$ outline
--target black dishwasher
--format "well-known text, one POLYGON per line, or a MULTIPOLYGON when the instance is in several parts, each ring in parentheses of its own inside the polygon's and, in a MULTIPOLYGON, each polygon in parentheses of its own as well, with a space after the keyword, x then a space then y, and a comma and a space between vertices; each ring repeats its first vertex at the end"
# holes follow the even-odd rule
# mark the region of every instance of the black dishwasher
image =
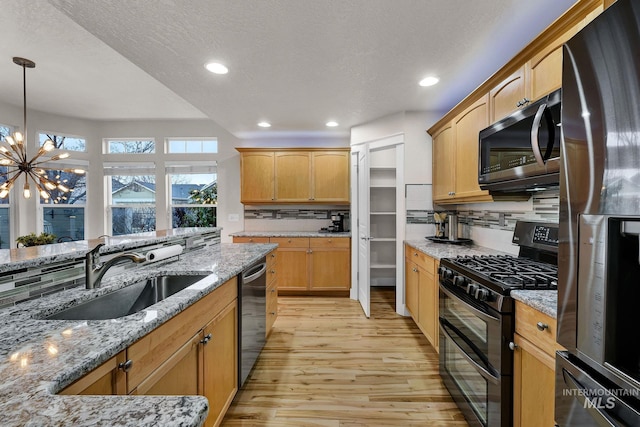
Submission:
POLYGON ((246 269, 239 277, 239 289, 238 293, 239 315, 238 324, 240 340, 239 344, 238 361, 239 389, 244 384, 266 341, 266 259, 264 257, 246 269))

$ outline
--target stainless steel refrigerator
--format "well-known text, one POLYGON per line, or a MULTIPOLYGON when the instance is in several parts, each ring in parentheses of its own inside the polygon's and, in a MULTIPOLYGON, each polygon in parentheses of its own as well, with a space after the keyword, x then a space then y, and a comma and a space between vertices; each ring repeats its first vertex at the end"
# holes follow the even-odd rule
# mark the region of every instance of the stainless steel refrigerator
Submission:
POLYGON ((562 100, 562 143, 561 168, 558 309, 558 342, 569 351, 556 354, 556 421, 559 426, 640 426, 640 94, 640 0, 619 0, 565 44, 563 53, 562 100))

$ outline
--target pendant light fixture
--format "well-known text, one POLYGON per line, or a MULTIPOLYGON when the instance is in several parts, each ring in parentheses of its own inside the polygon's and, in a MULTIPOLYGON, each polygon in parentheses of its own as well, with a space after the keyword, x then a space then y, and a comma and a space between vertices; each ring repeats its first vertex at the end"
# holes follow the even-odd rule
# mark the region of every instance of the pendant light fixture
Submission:
POLYGON ((41 157, 56 148, 54 143, 50 139, 46 140, 35 155, 29 161, 27 155, 27 118, 26 95, 26 68, 35 68, 35 62, 19 57, 14 57, 13 62, 23 68, 23 123, 22 132, 16 131, 6 136, 0 145, 0 166, 7 170, 0 172, 0 180, 5 179, 0 186, 0 198, 6 198, 20 175, 25 174, 23 195, 26 199, 31 197, 31 188, 29 183, 30 179, 43 200, 50 201, 52 197, 51 192, 55 190, 65 193, 71 191, 60 179, 59 171, 70 173, 81 174, 86 172, 82 169, 75 169, 47 167, 47 163, 69 157, 69 154, 65 152, 56 154, 49 158, 41 157), (53 178, 48 175, 47 171, 54 171, 53 178))

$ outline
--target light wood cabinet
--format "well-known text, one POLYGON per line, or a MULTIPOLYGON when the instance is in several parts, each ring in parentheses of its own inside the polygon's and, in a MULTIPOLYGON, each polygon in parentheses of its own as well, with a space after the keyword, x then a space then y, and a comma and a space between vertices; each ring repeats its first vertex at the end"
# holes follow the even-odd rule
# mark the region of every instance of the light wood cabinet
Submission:
POLYGON ((490 124, 507 116, 518 109, 526 103, 525 66, 519 68, 495 87, 489 91, 490 115, 490 124))
POLYGON ((277 274, 278 267, 277 258, 277 251, 273 251, 267 255, 267 277, 266 300, 266 333, 267 338, 270 334, 274 323, 277 318, 278 312, 278 297, 277 274))
POLYGON ((233 239, 233 243, 270 243, 270 241, 269 237, 244 237, 234 236, 233 239))
POLYGON ((455 189, 455 142, 453 133, 453 124, 450 122, 444 124, 443 128, 437 130, 434 134, 432 142, 433 160, 433 201, 449 201, 453 197, 455 189))
POLYGON ((258 204, 271 203, 323 203, 348 204, 350 199, 349 162, 349 149, 277 149, 237 148, 241 156, 241 202, 258 204))
POLYGON ((546 425, 550 426, 554 425, 555 374, 555 351, 563 348, 555 342, 556 330, 556 320, 516 300, 514 342, 515 346, 514 353, 514 427, 534 427, 546 425))
POLYGON ((207 397, 210 407, 208 416, 205 422, 205 426, 219 426, 238 389, 238 355, 237 351, 238 345, 237 322, 238 316, 236 299, 234 300, 212 320, 205 327, 203 333, 202 360, 202 389, 200 393, 207 397))
POLYGON ((422 252, 405 244, 405 304, 411 316, 425 336, 435 349, 439 352, 439 332, 438 328, 439 298, 438 294, 439 290, 438 279, 436 274, 438 261, 433 258, 428 256, 422 252))
POLYGON ((265 151, 253 151, 251 152, 242 152, 240 161, 241 181, 241 199, 242 203, 270 203, 275 201, 275 156, 273 152, 265 151))
POLYGON ((58 394, 69 395, 111 395, 126 394, 126 375, 124 365, 126 361, 126 352, 122 351, 89 373, 65 388, 58 394))
MULTIPOLYGON (((277 294, 310 294, 322 292, 344 292, 349 290, 351 286, 351 254, 350 249, 351 239, 347 237, 270 237, 269 242, 278 244, 277 253, 277 274, 277 290, 277 294)), ((233 237, 234 243, 246 242, 247 237, 233 237)), ((268 319, 270 312, 268 307, 268 319)))

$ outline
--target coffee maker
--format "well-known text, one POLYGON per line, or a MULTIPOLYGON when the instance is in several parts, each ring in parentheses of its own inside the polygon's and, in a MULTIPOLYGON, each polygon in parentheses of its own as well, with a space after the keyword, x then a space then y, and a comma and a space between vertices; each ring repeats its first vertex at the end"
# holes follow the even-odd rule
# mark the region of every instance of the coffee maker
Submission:
POLYGON ((328 230, 332 232, 343 232, 347 231, 346 220, 344 214, 333 214, 335 215, 331 215, 331 217, 332 225, 328 227, 328 230))

